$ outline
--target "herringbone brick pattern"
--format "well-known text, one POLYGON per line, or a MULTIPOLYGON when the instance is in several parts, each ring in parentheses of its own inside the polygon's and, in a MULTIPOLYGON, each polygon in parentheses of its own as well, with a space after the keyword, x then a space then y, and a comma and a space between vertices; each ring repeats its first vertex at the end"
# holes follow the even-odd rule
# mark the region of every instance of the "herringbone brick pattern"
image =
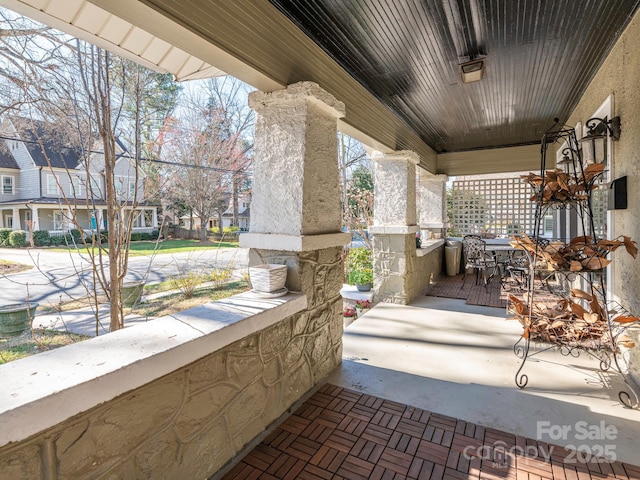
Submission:
POLYGON ((346 480, 457 479, 500 480, 640 480, 640 468, 618 462, 606 463, 594 457, 577 459, 575 453, 561 448, 382 399, 326 384, 226 475, 224 480, 261 479, 346 480))

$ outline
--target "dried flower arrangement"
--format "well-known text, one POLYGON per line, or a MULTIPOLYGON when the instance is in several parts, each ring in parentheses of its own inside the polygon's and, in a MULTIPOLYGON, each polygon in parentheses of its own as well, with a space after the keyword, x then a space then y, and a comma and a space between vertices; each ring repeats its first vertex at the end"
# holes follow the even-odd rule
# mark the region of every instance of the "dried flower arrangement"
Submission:
POLYGON ((624 332, 630 326, 640 321, 638 317, 629 315, 618 308, 610 308, 606 310, 595 294, 591 294, 579 289, 571 289, 571 298, 556 298, 546 301, 534 301, 531 306, 526 294, 523 299, 510 295, 510 310, 524 327, 523 338, 576 347, 588 348, 596 350, 603 349, 616 350, 619 345, 630 349, 636 345, 624 332), (611 322, 611 329, 607 323, 607 315, 611 322))
POLYGON ((531 201, 539 202, 543 204, 558 203, 567 203, 586 200, 589 196, 589 192, 598 187, 593 184, 596 177, 602 174, 605 169, 605 164, 597 163, 586 167, 583 172, 576 175, 557 169, 545 171, 544 177, 539 174, 531 173, 521 176, 523 180, 530 184, 536 193, 530 197, 531 201))
POLYGON ((549 270, 578 272, 583 270, 590 271, 600 270, 612 262, 606 256, 624 244, 627 253, 636 259, 638 251, 637 244, 630 237, 622 236, 612 240, 600 240, 595 242, 591 236, 582 236, 574 238, 567 244, 560 242, 552 242, 544 246, 528 236, 524 235, 519 237, 513 237, 511 244, 514 248, 524 250, 542 264, 537 267, 549 270))

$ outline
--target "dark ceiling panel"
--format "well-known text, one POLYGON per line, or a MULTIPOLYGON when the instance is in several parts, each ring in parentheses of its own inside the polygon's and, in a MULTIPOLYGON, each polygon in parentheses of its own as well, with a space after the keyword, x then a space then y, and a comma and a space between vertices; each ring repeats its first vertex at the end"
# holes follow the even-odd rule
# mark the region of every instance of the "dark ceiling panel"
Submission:
POLYGON ((566 120, 614 43, 638 7, 640 0, 287 0, 269 0, 385 105, 407 122, 425 142, 439 152, 536 143, 555 117, 566 120), (458 74, 458 64, 478 55, 486 57, 486 72, 482 81, 463 85, 458 74))

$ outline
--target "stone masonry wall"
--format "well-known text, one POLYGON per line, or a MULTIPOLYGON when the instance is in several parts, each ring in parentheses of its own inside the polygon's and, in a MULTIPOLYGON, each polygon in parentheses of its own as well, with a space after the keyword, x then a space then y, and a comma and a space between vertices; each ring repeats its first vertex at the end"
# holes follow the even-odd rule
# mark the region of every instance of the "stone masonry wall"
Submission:
POLYGON ((406 304, 423 294, 432 277, 437 278, 442 270, 442 261, 443 249, 439 248, 418 258, 415 245, 415 235, 394 234, 386 235, 377 233, 374 237, 374 272, 376 299, 387 303, 406 304))
POLYGON ((3 480, 24 479, 111 479, 174 478, 207 479, 237 455, 245 445, 257 436, 340 363, 342 351, 342 323, 339 287, 342 274, 339 248, 299 254, 300 280, 315 293, 309 296, 309 309, 255 333, 177 371, 68 420, 23 442, 6 446, 0 450, 0 476, 3 480))

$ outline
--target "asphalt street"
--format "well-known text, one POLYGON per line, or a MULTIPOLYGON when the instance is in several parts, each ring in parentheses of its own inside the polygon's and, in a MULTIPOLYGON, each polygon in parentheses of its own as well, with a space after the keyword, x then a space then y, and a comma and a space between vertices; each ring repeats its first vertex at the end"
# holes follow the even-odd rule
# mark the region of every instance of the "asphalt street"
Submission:
MULTIPOLYGON (((82 297, 92 290, 94 283, 92 266, 87 256, 74 253, 58 252, 45 249, 12 249, 0 248, 0 259, 35 265, 32 269, 21 273, 0 277, 0 305, 4 305, 29 301, 47 305, 82 297)), ((223 268, 233 268, 236 272, 247 270, 247 250, 239 248, 221 248, 215 249, 198 250, 173 254, 158 254, 154 256, 133 256, 129 258, 129 267, 126 281, 144 279, 146 283, 155 283, 163 281, 188 270, 205 271, 214 267, 223 268)))

